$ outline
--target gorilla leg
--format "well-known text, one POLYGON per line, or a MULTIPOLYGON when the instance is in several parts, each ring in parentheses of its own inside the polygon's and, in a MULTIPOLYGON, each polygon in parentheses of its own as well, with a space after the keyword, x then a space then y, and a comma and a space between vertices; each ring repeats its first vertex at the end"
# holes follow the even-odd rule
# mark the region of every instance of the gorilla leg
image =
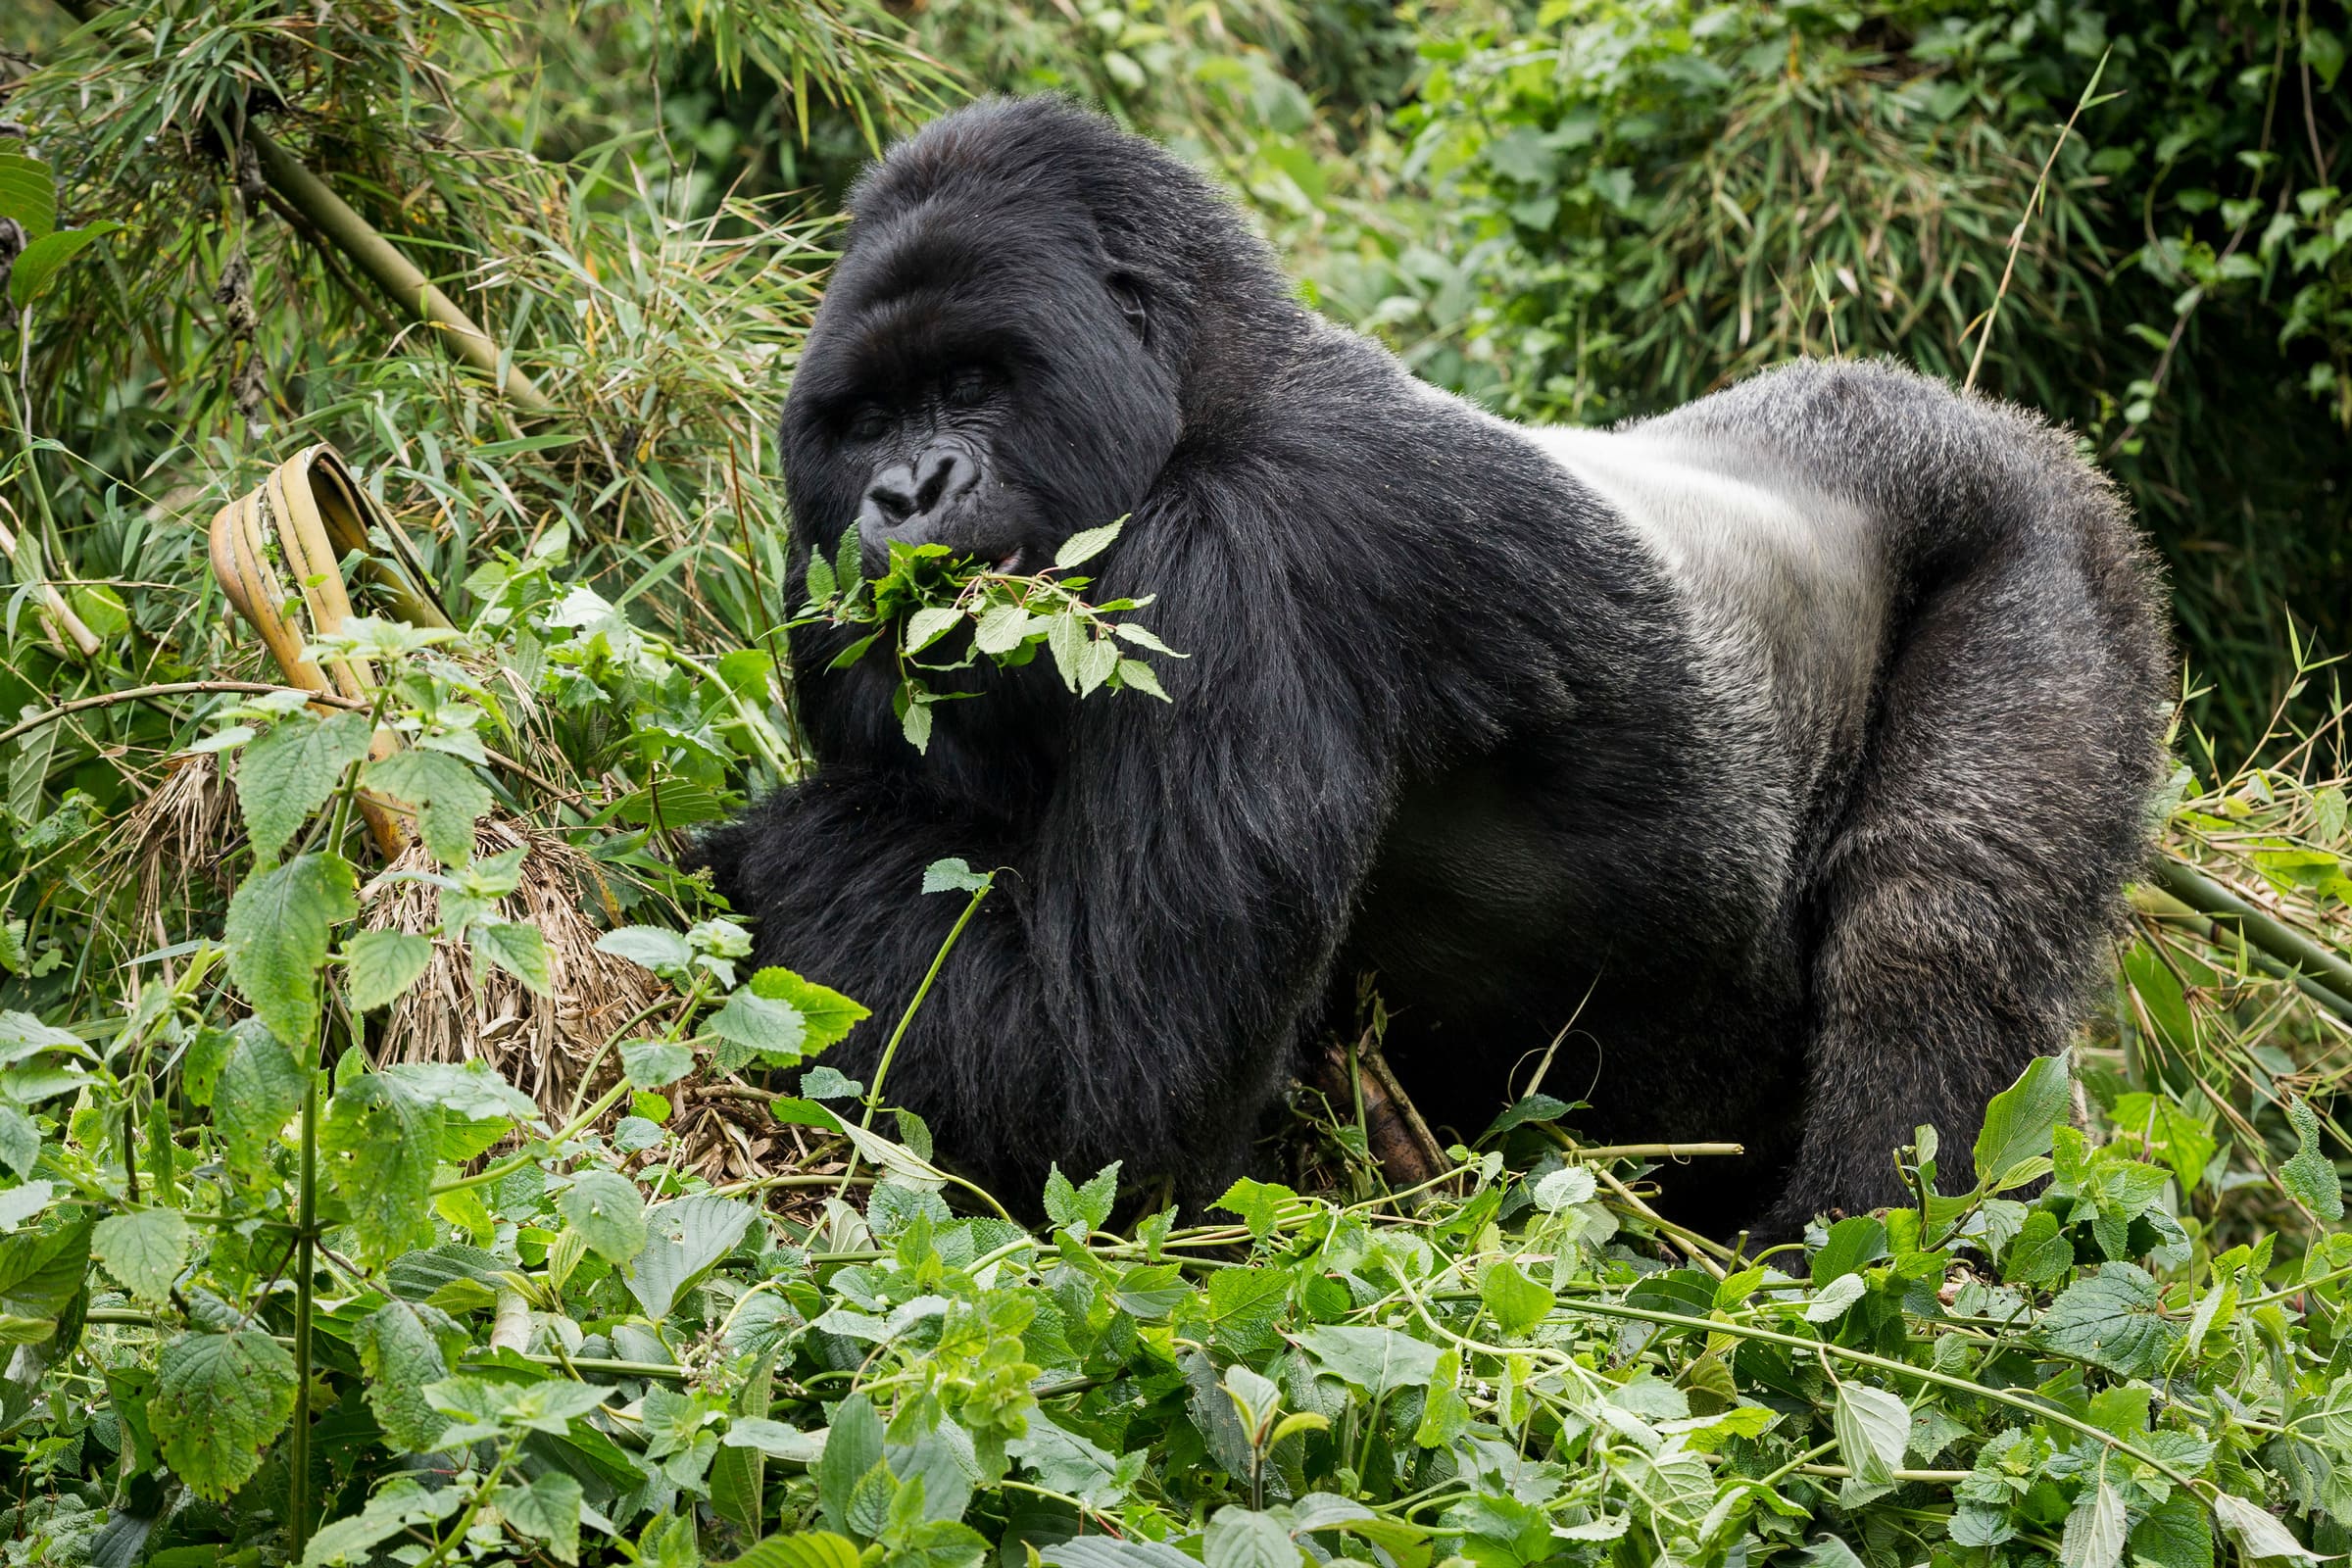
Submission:
POLYGON ((1890 657, 1858 783, 1822 857, 1812 892, 1815 937, 1804 1138, 1790 1185, 1764 1228, 1790 1234, 1824 1205, 1898 1201, 1903 1194, 1891 1153, 1924 1122, 1941 1134, 1940 1185, 1963 1192, 1973 1183, 1971 1146, 1986 1100, 2012 1082, 2033 1056, 2061 1050, 2109 935, 2116 893, 2139 858, 2163 651, 2136 609, 2143 591, 2129 534, 2111 501, 2085 480, 2019 498, 2033 520, 1984 531, 1979 512, 1967 560, 1936 563, 1890 657))

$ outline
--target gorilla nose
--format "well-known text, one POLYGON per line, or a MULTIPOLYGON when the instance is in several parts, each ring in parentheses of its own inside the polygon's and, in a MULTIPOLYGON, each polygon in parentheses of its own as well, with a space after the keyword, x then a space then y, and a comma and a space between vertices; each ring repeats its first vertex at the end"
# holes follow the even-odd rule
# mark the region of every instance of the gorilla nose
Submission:
POLYGON ((972 454, 956 444, 942 443, 921 451, 912 463, 892 464, 875 473, 863 498, 858 521, 861 531, 871 542, 889 536, 920 542, 937 537, 937 525, 956 510, 956 506, 978 483, 981 468, 972 454))

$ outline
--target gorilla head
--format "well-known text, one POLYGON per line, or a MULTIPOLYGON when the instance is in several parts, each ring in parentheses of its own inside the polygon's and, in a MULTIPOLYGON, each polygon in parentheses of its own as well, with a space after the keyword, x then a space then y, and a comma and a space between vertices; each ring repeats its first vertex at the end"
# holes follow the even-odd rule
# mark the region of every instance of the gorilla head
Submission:
POLYGON ((799 545, 831 551, 845 526, 858 527, 869 570, 879 567, 891 542, 931 543, 1007 570, 1040 566, 1067 534, 1131 514, 1169 459, 1185 426, 1184 385, 1199 301, 1280 287, 1258 259, 1233 251, 1226 204, 1173 159, 1052 99, 987 104, 939 122, 896 150, 853 191, 848 244, 815 319, 784 412, 782 448, 799 545))

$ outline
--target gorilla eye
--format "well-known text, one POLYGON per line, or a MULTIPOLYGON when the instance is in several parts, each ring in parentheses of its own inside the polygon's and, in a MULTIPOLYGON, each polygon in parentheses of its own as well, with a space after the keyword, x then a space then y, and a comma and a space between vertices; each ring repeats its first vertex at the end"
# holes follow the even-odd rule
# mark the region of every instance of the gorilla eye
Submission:
POLYGON ((946 386, 946 394, 949 401, 959 406, 970 407, 985 403, 992 390, 992 382, 988 372, 976 367, 968 367, 955 372, 949 379, 946 386))
POLYGON ((880 439, 891 427, 891 418, 886 411, 874 405, 866 405, 854 412, 847 428, 847 434, 853 440, 868 442, 880 439))

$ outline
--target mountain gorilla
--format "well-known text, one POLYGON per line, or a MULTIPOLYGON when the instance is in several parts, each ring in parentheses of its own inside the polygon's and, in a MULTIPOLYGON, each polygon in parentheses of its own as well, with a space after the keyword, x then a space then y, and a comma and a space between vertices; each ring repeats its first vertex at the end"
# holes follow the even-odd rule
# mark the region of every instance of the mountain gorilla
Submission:
MULTIPOLYGON (((1091 595, 1157 594, 1150 623, 1190 661, 1158 666, 1172 700, 1067 693, 1047 662, 968 676, 982 700, 941 705, 927 756, 901 738, 886 655, 829 671, 849 632, 795 632, 800 712, 817 766, 704 847, 729 898, 759 918, 758 952, 896 1016, 914 995, 963 901, 918 896, 922 867, 945 855, 1004 869, 904 1038, 886 1092, 930 1119, 943 1157, 1022 1198, 1054 1162, 1083 1173, 1114 1158, 1201 1201, 1239 1173, 1303 1042, 1348 1025, 1360 975, 1371 974, 1392 1017, 1387 1055, 1430 1122, 1475 1137, 1563 1034, 1544 1087, 1593 1103, 1579 1125, 1605 1138, 1742 1140, 1747 1155, 1667 1172, 1668 1198, 1700 1224, 1790 1231, 1815 1212, 1897 1199, 1893 1148, 1937 1124, 1946 1186, 1973 1181, 1966 1147, 1987 1098, 2064 1041, 2142 843, 2170 677, 2150 566, 2121 505, 2059 430, 1886 365, 1798 364, 1617 431, 1516 427, 1415 380, 1380 346, 1305 311, 1226 200, 1163 151, 1061 101, 968 107, 903 142, 856 187, 848 239, 792 384, 780 434, 798 558, 855 527, 873 565, 893 540, 937 541, 977 562, 1035 571, 1070 532, 1127 517, 1091 595)), ((886 1030, 878 1021, 831 1058, 870 1078, 886 1030)))

